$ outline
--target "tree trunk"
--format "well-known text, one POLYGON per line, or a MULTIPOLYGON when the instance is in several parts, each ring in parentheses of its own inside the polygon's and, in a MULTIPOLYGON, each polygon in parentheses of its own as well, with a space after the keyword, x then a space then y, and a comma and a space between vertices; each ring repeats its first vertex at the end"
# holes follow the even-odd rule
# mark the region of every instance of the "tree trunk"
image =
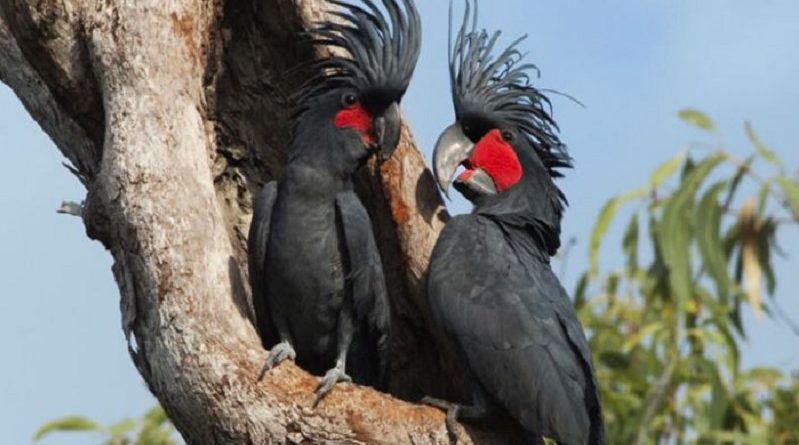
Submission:
MULTIPOLYGON (((90 237, 103 243, 115 259, 113 270, 121 292, 122 325, 134 364, 189 444, 342 443, 449 444, 442 413, 353 385, 339 385, 316 411, 310 408, 317 379, 291 364, 282 365, 259 384, 255 378, 266 354, 253 327, 246 266, 246 236, 252 209, 252 197, 265 181, 280 177, 289 135, 290 95, 307 75, 298 67, 318 55, 298 34, 323 15, 320 0, 0 0, 0 80, 8 84, 66 157, 88 192, 80 212, 90 237)), ((362 172, 359 190, 373 217, 385 265, 393 312, 393 395, 413 401, 425 394, 458 398, 461 380, 445 345, 431 324, 422 284, 429 254, 447 217, 431 176, 406 127, 401 146, 389 161, 362 172)), ((518 436, 468 428, 462 431, 463 443, 510 443, 518 436)))

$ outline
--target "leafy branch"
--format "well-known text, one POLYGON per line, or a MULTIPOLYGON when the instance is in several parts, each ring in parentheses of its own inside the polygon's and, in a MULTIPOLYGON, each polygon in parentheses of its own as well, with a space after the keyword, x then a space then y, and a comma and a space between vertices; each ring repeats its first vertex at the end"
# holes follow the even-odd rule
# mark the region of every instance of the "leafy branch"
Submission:
POLYGON ((799 444, 799 434, 780 419, 799 411, 797 384, 774 369, 755 374, 740 370, 739 340, 747 335, 742 316, 745 305, 760 317, 782 315, 778 305, 765 302, 763 293, 773 296, 778 285, 772 264, 780 253, 776 241, 782 227, 799 223, 799 184, 785 174, 786 169, 780 158, 764 145, 750 123, 743 126, 752 150, 746 159, 723 147, 713 120, 698 110, 682 110, 681 119, 712 137, 713 141, 693 144, 658 167, 645 185, 610 199, 600 212, 591 236, 589 251, 590 267, 578 284, 574 300, 590 333, 606 412, 610 443, 723 444, 799 444), (601 272, 599 265, 600 251, 611 226, 625 207, 632 211, 620 248, 626 261, 623 270, 601 272), (767 392, 760 383, 763 374, 773 377, 767 392))
POLYGON ((148 411, 139 419, 124 419, 108 426, 103 426, 87 418, 78 416, 70 416, 56 419, 45 424, 34 434, 33 441, 38 442, 58 432, 84 433, 98 436, 102 439, 101 445, 176 445, 175 436, 175 430, 163 409, 157 406, 148 411))

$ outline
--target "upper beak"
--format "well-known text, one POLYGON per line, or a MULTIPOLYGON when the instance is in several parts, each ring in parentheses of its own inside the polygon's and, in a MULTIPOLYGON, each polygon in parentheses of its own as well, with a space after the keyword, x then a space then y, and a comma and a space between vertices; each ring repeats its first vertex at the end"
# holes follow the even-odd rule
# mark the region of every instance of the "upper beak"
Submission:
POLYGON ((459 166, 470 157, 475 145, 462 131, 460 124, 456 123, 446 129, 439 138, 434 151, 434 174, 442 191, 448 196, 448 191, 455 173, 459 166))
POLYGON ((381 156, 382 160, 388 159, 397 147, 401 136, 401 113, 399 104, 395 102, 388 107, 381 116, 377 117, 374 122, 374 130, 376 138, 380 148, 381 156))

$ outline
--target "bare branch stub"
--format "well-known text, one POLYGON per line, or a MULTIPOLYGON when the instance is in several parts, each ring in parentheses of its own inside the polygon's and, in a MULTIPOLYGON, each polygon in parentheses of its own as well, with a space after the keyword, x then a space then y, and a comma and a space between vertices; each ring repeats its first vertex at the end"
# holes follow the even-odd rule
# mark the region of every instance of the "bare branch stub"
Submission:
POLYGON ((62 214, 74 216, 82 218, 84 213, 84 204, 66 201, 57 209, 57 213, 62 214))

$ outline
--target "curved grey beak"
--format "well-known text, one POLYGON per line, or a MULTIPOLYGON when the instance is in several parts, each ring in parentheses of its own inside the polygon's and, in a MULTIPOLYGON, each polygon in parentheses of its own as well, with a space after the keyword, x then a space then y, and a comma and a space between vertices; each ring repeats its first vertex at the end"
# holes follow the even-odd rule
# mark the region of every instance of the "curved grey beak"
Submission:
POLYGON ((464 133, 460 125, 456 123, 446 129, 440 136, 435 148, 433 156, 434 160, 434 174, 443 193, 448 196, 448 191, 455 173, 459 166, 470 157, 475 145, 464 133))
POLYGON ((491 177, 482 169, 478 168, 473 171, 470 177, 463 182, 460 180, 455 181, 455 188, 465 197, 470 200, 473 200, 481 196, 493 195, 497 193, 496 187, 491 177))
POLYGON ((401 118, 401 113, 399 104, 395 102, 386 109, 381 116, 377 117, 374 122, 374 132, 380 148, 380 155, 382 160, 388 159, 397 147, 400 140, 402 123, 401 118))

